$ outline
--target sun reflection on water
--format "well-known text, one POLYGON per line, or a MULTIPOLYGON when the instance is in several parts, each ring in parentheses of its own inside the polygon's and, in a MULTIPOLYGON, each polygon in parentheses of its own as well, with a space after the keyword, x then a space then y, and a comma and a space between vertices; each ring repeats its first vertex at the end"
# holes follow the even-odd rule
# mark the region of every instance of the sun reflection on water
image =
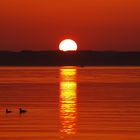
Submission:
POLYGON ((60 114, 61 124, 61 128, 60 130, 62 135, 65 134, 69 135, 77 133, 76 132, 76 128, 77 110, 77 78, 77 71, 75 67, 71 68, 61 68, 60 71, 60 114))

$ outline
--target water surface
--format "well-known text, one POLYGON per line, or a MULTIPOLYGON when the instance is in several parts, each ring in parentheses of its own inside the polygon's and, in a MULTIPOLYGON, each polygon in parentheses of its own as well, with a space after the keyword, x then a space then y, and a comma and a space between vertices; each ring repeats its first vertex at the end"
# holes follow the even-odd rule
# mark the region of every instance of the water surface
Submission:
POLYGON ((43 140, 62 139, 85 140, 140 140, 140 67, 85 67, 81 68, 77 67, 0 67, 0 139, 13 140, 43 140), (19 107, 25 108, 29 111, 23 114, 19 114, 19 107), (12 110, 13 112, 8 114, 4 113, 6 108, 12 110))

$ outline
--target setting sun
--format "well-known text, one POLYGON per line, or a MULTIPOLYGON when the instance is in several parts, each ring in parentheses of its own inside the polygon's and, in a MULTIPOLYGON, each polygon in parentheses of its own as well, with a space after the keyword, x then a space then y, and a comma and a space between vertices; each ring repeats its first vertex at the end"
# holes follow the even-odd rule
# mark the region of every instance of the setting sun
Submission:
POLYGON ((77 50, 77 46, 76 42, 70 39, 66 39, 62 41, 61 42, 59 45, 59 50, 64 51, 76 51, 77 50))

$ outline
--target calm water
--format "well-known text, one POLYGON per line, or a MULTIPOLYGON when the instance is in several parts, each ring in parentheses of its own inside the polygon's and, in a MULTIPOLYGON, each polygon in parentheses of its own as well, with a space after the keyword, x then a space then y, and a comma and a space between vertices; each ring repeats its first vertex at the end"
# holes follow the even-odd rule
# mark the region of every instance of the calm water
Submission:
POLYGON ((85 67, 83 68, 75 67, 6 67, 0 67, 0 140, 55 140, 59 139, 86 140, 140 140, 140 67, 85 67), (20 107, 24 108, 28 110, 28 112, 24 114, 19 114, 18 109, 20 107), (6 107, 14 112, 6 115, 5 111, 6 107))

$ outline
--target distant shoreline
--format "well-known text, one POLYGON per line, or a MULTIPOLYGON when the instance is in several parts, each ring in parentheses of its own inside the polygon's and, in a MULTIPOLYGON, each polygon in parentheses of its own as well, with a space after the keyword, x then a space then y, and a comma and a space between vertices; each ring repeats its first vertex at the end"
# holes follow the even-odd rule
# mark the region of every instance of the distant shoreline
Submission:
POLYGON ((0 66, 77 66, 81 67, 88 66, 140 66, 140 52, 126 52, 108 51, 75 51, 77 52, 71 51, 67 52, 55 51, 24 51, 18 52, 4 51, 0 51, 0 66))

